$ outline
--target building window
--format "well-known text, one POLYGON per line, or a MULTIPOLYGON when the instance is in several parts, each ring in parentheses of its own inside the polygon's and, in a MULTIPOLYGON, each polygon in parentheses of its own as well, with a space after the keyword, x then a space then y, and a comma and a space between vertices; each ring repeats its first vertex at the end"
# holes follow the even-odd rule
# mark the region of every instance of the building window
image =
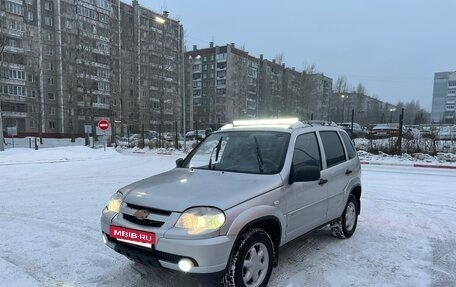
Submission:
POLYGON ((47 51, 47 55, 52 56, 54 53, 54 49, 52 48, 48 48, 47 51))
POLYGON ((50 77, 47 79, 48 86, 49 85, 54 85, 54 78, 50 77))
POLYGON ((35 98, 36 95, 34 90, 27 90, 27 96, 33 98, 35 98))
POLYGON ((51 115, 55 115, 56 114, 56 110, 55 107, 49 107, 49 114, 51 115))
POLYGON ((50 92, 48 94, 48 99, 51 100, 55 100, 55 96, 54 93, 50 92))
POLYGON ((51 2, 46 2, 45 5, 45 10, 49 11, 53 11, 53 3, 51 2))
POLYGON ((48 63, 47 68, 47 70, 52 71, 53 71, 53 63, 48 63))
POLYGON ((45 23, 45 24, 49 26, 53 26, 53 19, 50 17, 44 17, 45 23))
POLYGON ((33 21, 34 17, 33 16, 33 12, 32 11, 28 11, 27 16, 27 17, 29 21, 33 21))
POLYGON ((34 129, 38 126, 37 125, 35 120, 31 120, 30 123, 30 128, 32 129, 34 129))
POLYGON ((6 11, 17 15, 23 15, 23 9, 22 5, 14 3, 7 1, 6 4, 6 11))
POLYGON ((55 121, 50 121, 49 124, 49 128, 51 129, 55 129, 56 125, 55 121))
POLYGON ((110 86, 109 83, 105 82, 98 82, 98 90, 103 91, 108 91, 110 90, 110 86))
POLYGON ((54 38, 54 33, 52 32, 48 32, 47 36, 47 40, 52 41, 54 38))
POLYGON ((8 28, 14 30, 22 32, 25 32, 25 24, 22 22, 10 19, 7 19, 6 23, 8 28))

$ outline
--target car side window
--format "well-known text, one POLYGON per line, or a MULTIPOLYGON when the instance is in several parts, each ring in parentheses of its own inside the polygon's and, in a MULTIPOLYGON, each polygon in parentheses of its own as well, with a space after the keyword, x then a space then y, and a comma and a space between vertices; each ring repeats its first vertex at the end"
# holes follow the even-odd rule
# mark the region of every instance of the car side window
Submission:
POLYGON ((356 157, 356 151, 354 147, 352 142, 347 134, 343 132, 340 132, 341 137, 343 141, 347 151, 349 159, 354 159, 352 158, 356 157))
POLYGON ((342 143, 336 131, 320 131, 320 136, 322 140, 323 145, 326 157, 327 168, 334 166, 343 162, 346 160, 345 154, 342 143))
POLYGON ((309 133, 298 136, 296 142, 293 157, 293 167, 295 168, 299 166, 313 166, 318 167, 321 171, 321 159, 319 147, 317 139, 315 133, 309 133))

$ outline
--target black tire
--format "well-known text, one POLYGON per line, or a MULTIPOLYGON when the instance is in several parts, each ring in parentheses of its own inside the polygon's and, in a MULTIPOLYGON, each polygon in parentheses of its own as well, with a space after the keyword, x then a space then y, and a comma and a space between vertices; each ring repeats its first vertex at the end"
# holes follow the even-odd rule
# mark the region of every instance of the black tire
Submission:
POLYGON ((274 252, 273 241, 267 232, 259 228, 253 228, 242 234, 231 255, 225 274, 222 278, 221 282, 221 286, 228 287, 266 287, 271 275, 273 264, 274 252), (248 267, 244 265, 249 261, 249 258, 257 264, 252 264, 256 266, 253 266, 248 267))
POLYGON ((330 227, 333 235, 338 238, 343 239, 350 238, 354 233, 356 229, 359 210, 357 209, 359 208, 355 197, 353 194, 350 194, 345 208, 340 218, 331 223, 330 227))

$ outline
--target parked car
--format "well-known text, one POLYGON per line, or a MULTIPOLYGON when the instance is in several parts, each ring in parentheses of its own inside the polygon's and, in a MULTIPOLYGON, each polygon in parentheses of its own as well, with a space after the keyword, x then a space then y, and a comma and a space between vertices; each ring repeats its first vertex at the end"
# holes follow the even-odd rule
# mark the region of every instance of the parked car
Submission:
POLYGON ((316 120, 308 120, 310 121, 305 121, 303 122, 312 126, 330 126, 337 127, 337 125, 336 123, 332 121, 316 120))
POLYGON ((310 126, 291 119, 276 121, 250 121, 234 122, 209 135, 184 159, 177 159, 175 169, 138 181, 122 188, 109 199, 101 214, 101 229, 104 243, 117 252, 141 264, 156 266, 186 273, 220 277, 222 286, 266 286, 274 266, 278 263, 279 247, 313 230, 329 224, 332 234, 339 238, 349 238, 355 233, 361 202, 360 162, 352 142, 345 131, 337 127, 321 126, 310 126))
POLYGON ((204 130, 191 130, 193 131, 188 131, 186 134, 186 139, 190 140, 194 140, 196 139, 200 140, 204 139, 206 135, 206 131, 204 130))
POLYGON ((347 123, 338 123, 337 125, 341 127, 349 134, 351 138, 361 138, 365 137, 366 134, 363 128, 357 123, 353 123, 353 132, 352 130, 352 126, 351 122, 347 123))
POLYGON ((437 132, 436 139, 441 140, 456 140, 456 125, 454 126, 446 126, 440 127, 439 131, 437 132))
POLYGON ((373 127, 369 132, 367 136, 368 138, 377 139, 395 137, 399 136, 399 124, 391 123, 387 123, 383 124, 378 124, 374 126, 373 127))

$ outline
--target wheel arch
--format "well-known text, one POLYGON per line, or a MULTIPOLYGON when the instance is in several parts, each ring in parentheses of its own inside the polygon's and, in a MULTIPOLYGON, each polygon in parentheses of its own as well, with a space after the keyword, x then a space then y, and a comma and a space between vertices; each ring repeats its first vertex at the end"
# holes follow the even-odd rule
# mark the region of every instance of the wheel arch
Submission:
POLYGON ((254 228, 259 228, 263 230, 268 233, 272 240, 274 249, 273 266, 277 266, 278 260, 278 248, 279 248, 282 236, 282 225, 279 219, 275 216, 271 215, 260 217, 247 223, 241 228, 237 234, 236 239, 233 245, 231 251, 230 255, 238 244, 242 234, 243 234, 248 230, 254 228))

